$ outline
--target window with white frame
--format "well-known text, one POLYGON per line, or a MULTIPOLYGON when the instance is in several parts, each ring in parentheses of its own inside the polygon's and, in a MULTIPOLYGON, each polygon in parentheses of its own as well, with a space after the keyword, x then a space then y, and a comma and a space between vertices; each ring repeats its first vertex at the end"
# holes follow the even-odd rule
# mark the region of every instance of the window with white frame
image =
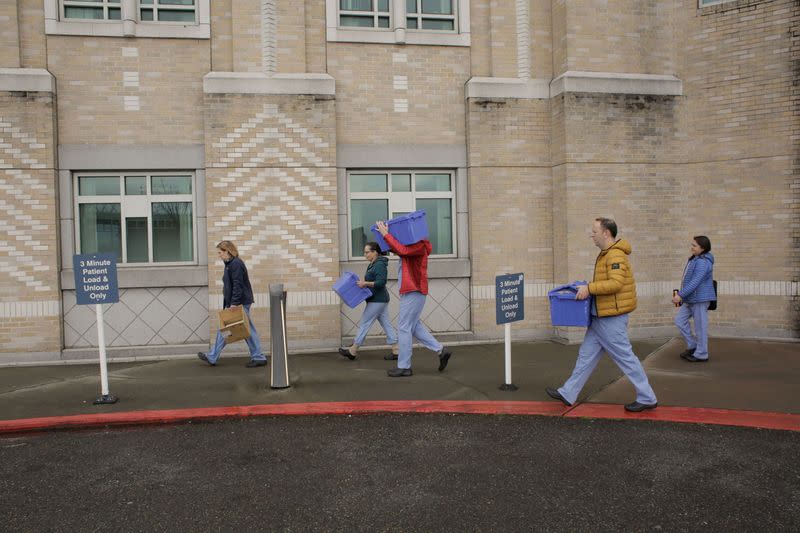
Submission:
MULTIPOLYGON (((165 22, 194 24, 197 20, 196 15, 197 11, 196 0, 137 0, 137 20, 141 22, 165 22)), ((62 19, 67 20, 121 20, 122 9, 121 0, 62 0, 61 6, 62 10, 62 19)))
POLYGON ((139 20, 146 21, 196 23, 196 9, 195 0, 139 0, 139 20))
POLYGON ((120 264, 183 264, 196 262, 194 238, 195 232, 195 217, 194 174, 185 172, 167 173, 147 173, 133 172, 121 174, 98 173, 86 174, 76 174, 74 183, 76 215, 76 249, 81 253, 115 253, 120 264))
POLYGON ((430 30, 453 31, 456 29, 455 11, 454 0, 406 0, 407 30, 430 30))
POLYGON ((332 42, 344 42, 452 46, 470 46, 470 0, 326 0, 326 40, 332 42))
POLYGON ((730 2, 735 0, 698 0, 699 4, 699 7, 705 7, 730 2))
POLYGON ((61 14, 63 19, 113 20, 121 20, 121 0, 63 0, 61 14))
POLYGON ((390 21, 391 17, 390 8, 390 0, 339 0, 339 24, 343 27, 390 28, 390 21))
POLYGON ((375 238, 370 228, 378 220, 384 220, 418 210, 425 210, 430 239, 433 247, 432 256, 455 256, 455 190, 455 172, 451 171, 426 170, 354 171, 347 173, 351 259, 362 258, 364 245, 375 238))

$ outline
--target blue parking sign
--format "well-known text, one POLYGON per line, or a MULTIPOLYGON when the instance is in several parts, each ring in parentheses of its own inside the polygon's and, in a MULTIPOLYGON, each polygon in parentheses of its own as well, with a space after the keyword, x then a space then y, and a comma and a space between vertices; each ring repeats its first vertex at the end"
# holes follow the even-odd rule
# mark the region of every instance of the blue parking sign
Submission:
POLYGON ((73 263, 77 304, 82 305, 115 303, 119 301, 119 295, 117 275, 117 260, 115 254, 103 253, 96 254, 73 255, 73 263))
POLYGON ((511 274, 496 276, 496 323, 499 325, 519 321, 524 319, 524 273, 517 273, 511 274))

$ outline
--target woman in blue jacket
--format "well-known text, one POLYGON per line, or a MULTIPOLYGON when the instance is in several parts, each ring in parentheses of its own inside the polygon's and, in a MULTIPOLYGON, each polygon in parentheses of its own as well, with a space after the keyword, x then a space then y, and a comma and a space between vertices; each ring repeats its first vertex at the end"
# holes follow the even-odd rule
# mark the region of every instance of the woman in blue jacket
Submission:
MULTIPOLYGON (((264 366, 268 363, 266 357, 261 351, 260 339, 249 311, 254 301, 252 289, 245 264, 239 256, 238 250, 233 242, 225 240, 216 245, 218 255, 225 265, 223 277, 223 308, 243 306, 249 320, 250 336, 246 341, 250 354, 250 359, 246 366, 250 368, 264 366)), ((208 353, 198 352, 198 357, 210 365, 215 366, 225 345, 224 336, 218 330, 214 346, 208 353)))
POLYGON ((374 322, 378 320, 387 336, 387 341, 391 346, 392 352, 383 358, 387 360, 397 360, 398 348, 398 339, 397 334, 390 321, 388 310, 389 294, 386 288, 388 259, 385 252, 381 252, 379 245, 375 242, 367 242, 364 249, 364 254, 369 263, 363 280, 358 280, 358 286, 362 288, 369 288, 373 295, 366 299, 366 306, 359 322, 359 330, 352 345, 348 348, 340 348, 339 352, 342 356, 352 360, 356 358, 359 346, 363 344, 367 334, 374 322))
POLYGON ((691 246, 691 255, 685 268, 680 291, 673 298, 673 303, 681 306, 675 320, 676 324, 687 344, 687 349, 679 355, 688 362, 706 362, 709 356, 707 342, 708 320, 708 309, 710 301, 717 300, 713 285, 713 272, 714 256, 710 253, 711 247, 710 240, 705 236, 694 236, 691 246), (694 321, 694 335, 690 324, 690 319, 694 321))

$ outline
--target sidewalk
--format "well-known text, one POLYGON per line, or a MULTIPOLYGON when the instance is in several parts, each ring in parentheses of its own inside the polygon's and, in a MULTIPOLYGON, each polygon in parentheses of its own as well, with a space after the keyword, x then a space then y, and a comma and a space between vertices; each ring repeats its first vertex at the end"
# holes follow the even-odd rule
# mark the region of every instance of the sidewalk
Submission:
MULTIPOLYGON (((385 371, 394 363, 382 360, 385 350, 362 350, 357 360, 351 362, 335 353, 289 355, 290 389, 274 390, 269 387, 269 367, 244 368, 245 358, 222 358, 215 368, 194 359, 109 364, 110 392, 121 400, 115 405, 94 406, 91 401, 100 393, 99 364, 1 368, 0 373, 0 434, 5 421, 86 414, 97 426, 106 414, 135 412, 115 423, 131 423, 148 418, 142 412, 185 409, 226 408, 208 412, 208 416, 268 414, 272 413, 396 411, 518 412, 571 416, 624 417, 622 405, 635 399, 633 389, 609 358, 604 358, 585 387, 577 407, 570 409, 552 401, 544 392, 545 386, 559 386, 570 374, 579 347, 547 342, 514 344, 512 349, 514 393, 497 389, 504 379, 503 344, 453 346, 454 355, 446 371, 438 373, 436 356, 420 348, 414 350, 414 377, 388 378, 385 371), (307 405, 327 401, 328 410, 307 405), (304 404, 306 411, 293 404, 304 404)), ((679 338, 634 342, 634 350, 643 361, 661 407, 635 417, 692 421, 685 408, 701 408, 698 412, 712 413, 716 410, 740 410, 783 414, 779 417, 800 428, 800 343, 714 339, 710 340, 710 363, 687 363, 677 356, 685 348, 679 338)), ((196 418, 189 412, 176 419, 196 418)), ((167 421, 153 412, 149 418, 167 421)), ((57 422, 39 427, 58 427, 57 422)), ((69 425, 80 425, 80 417, 69 425)))

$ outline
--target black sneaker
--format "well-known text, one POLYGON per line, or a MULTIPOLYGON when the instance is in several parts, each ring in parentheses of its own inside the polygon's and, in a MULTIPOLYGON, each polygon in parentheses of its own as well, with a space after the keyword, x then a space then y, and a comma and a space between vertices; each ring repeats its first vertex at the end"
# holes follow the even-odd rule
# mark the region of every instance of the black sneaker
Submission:
POLYGON ((629 412, 641 412, 645 410, 657 408, 658 404, 657 403, 651 404, 642 404, 637 401, 624 405, 624 409, 629 412))
POLYGON ((573 405, 567 401, 557 390, 546 386, 545 392, 552 398, 561 401, 564 405, 569 406, 573 405))
POLYGON ((410 368, 406 369, 396 368, 387 370, 387 375, 390 377, 406 377, 414 375, 410 368))
POLYGON ((350 360, 355 360, 356 356, 352 354, 351 353, 348 348, 339 348, 338 353, 344 357, 348 358, 350 360))
POLYGON ((689 360, 689 357, 693 356, 695 349, 688 349, 686 350, 680 354, 680 357, 684 359, 689 360))
POLYGON ((690 355, 684 358, 684 359, 689 362, 708 362, 708 358, 704 359, 700 359, 693 356, 694 355, 690 355))
POLYGON ((399 360, 398 359, 398 355, 396 354, 390 353, 386 355, 384 355, 383 359, 389 361, 399 360))
POLYGON ((216 364, 209 361, 207 356, 208 355, 203 352, 198 352, 198 358, 211 366, 216 366, 216 364))
POLYGON ((253 368, 257 367, 266 366, 267 364, 267 360, 258 360, 252 359, 248 361, 245 366, 248 368, 253 368))
POLYGON ((438 369, 440 373, 447 367, 449 360, 452 354, 447 347, 442 347, 441 353, 439 355, 439 361, 440 361, 438 369))

